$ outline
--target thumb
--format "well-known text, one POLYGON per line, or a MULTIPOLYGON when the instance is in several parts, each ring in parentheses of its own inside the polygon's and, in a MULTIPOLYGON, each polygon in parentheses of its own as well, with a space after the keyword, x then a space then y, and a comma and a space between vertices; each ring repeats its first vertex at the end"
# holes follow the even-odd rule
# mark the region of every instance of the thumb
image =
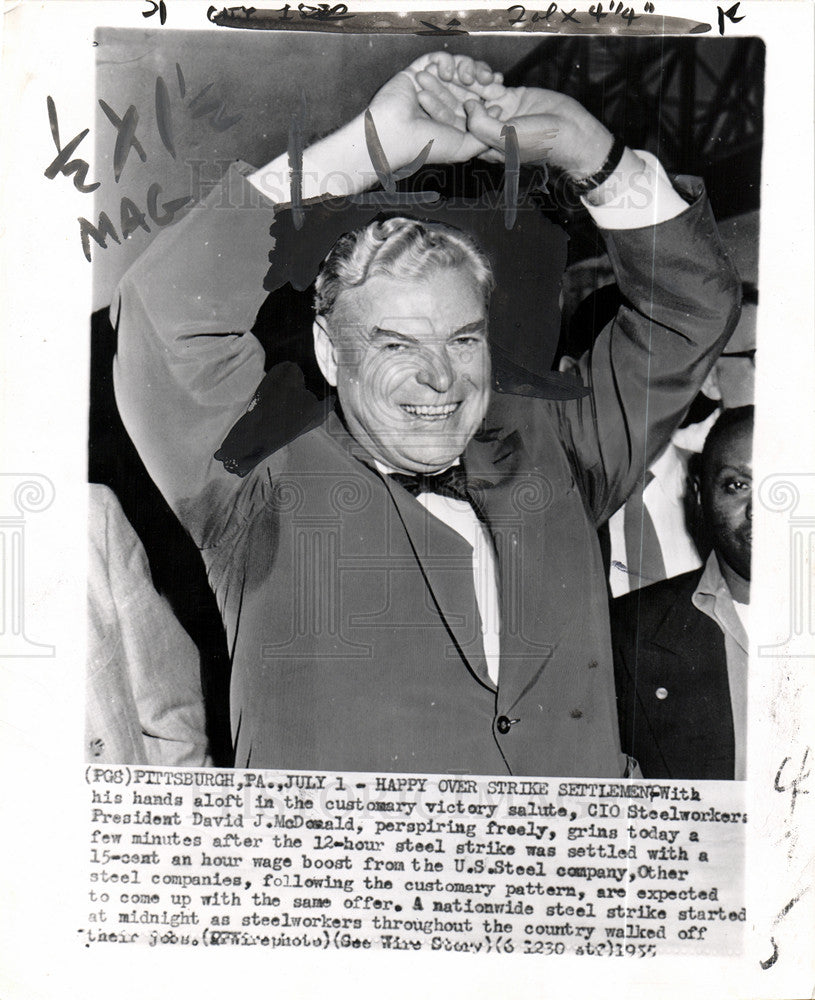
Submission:
POLYGON ((488 146, 496 149, 503 150, 504 142, 501 135, 503 123, 489 115, 484 104, 474 100, 465 101, 464 107, 467 117, 467 130, 481 142, 488 146))

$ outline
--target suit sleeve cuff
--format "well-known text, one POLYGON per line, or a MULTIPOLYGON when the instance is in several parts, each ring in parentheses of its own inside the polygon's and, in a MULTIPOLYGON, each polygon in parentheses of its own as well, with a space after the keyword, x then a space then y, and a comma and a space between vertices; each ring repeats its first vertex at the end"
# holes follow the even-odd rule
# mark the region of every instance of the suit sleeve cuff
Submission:
POLYGON ((645 151, 634 151, 626 150, 626 159, 608 181, 608 199, 601 204, 594 204, 585 196, 581 199, 598 227, 608 230, 626 230, 650 227, 674 218, 687 209, 688 204, 676 190, 656 157, 645 151))

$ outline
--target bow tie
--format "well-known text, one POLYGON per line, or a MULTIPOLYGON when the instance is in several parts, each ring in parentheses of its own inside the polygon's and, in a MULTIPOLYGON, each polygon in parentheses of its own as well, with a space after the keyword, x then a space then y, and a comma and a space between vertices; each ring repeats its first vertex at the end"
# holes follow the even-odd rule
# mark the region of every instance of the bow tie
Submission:
POLYGON ((465 472, 460 465, 456 465, 434 474, 417 473, 415 474, 389 473, 389 477, 400 485, 414 496, 423 493, 434 493, 471 503, 467 488, 467 481, 465 472))
MULTIPOLYGON (((389 478, 396 482, 415 497, 422 493, 434 493, 468 503, 481 521, 486 523, 486 517, 478 498, 468 484, 466 473, 462 465, 454 465, 441 472, 433 474, 418 473, 414 474, 389 473, 389 478)), ((472 486, 478 488, 479 484, 473 482, 472 486)))

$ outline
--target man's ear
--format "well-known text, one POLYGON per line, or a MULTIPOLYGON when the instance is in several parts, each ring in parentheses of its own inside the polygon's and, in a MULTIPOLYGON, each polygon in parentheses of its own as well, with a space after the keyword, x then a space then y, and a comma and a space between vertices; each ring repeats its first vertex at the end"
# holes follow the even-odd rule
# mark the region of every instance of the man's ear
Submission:
POLYGON ((717 366, 715 363, 713 367, 709 372, 700 390, 708 399, 716 401, 721 401, 722 396, 718 378, 717 366))
POLYGON ((567 374, 577 378, 581 379, 578 359, 565 353, 558 363, 558 371, 562 374, 567 374))
POLYGON ((337 364, 335 347, 330 334, 326 318, 319 314, 315 319, 313 325, 313 335, 315 356, 323 376, 332 387, 337 387, 337 364))
POLYGON ((701 513, 702 509, 701 486, 701 479, 699 473, 694 473, 688 477, 691 492, 695 508, 701 513))

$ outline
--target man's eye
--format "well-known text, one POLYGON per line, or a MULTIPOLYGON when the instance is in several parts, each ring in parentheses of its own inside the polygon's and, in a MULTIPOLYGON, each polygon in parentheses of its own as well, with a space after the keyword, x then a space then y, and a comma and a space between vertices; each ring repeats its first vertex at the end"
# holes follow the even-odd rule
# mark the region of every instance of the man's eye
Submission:
POLYGON ((473 335, 465 335, 455 338, 453 343, 457 346, 464 346, 471 347, 480 343, 481 338, 473 335))
POLYGON ((739 480, 733 480, 725 484, 725 489, 728 493, 735 494, 742 492, 751 488, 751 484, 747 482, 739 480))
POLYGON ((407 345, 400 342, 389 342, 383 345, 384 350, 392 353, 407 350, 407 345))

